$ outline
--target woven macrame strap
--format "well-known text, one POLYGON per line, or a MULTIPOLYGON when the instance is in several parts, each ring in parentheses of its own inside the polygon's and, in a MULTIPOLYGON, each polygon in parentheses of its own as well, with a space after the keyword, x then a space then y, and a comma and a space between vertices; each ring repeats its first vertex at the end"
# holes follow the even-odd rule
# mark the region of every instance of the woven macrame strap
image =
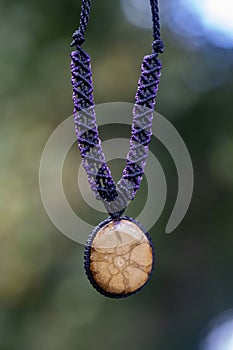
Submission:
POLYGON ((91 0, 83 1, 79 29, 74 32, 71 46, 77 47, 71 54, 71 65, 73 92, 74 112, 75 129, 78 141, 78 144, 82 159, 82 163, 87 173, 89 182, 98 199, 103 201, 107 211, 113 218, 118 218, 125 210, 129 202, 135 197, 136 193, 139 188, 144 172, 150 142, 152 133, 152 127, 153 115, 158 87, 161 68, 161 64, 158 58, 158 54, 163 52, 163 43, 160 37, 160 30, 158 1, 150 0, 152 12, 154 41, 152 45, 153 49, 152 54, 144 57, 141 70, 133 113, 133 119, 130 143, 130 148, 122 178, 115 184, 105 160, 98 132, 94 107, 93 86, 90 56, 85 52, 81 46, 85 41, 84 36, 87 26, 90 14, 91 0))

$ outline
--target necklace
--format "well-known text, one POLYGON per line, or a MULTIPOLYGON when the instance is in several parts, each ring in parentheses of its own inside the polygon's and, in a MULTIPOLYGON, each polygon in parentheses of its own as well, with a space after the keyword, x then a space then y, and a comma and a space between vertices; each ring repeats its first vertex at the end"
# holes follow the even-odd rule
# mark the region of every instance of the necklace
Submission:
POLYGON ((153 53, 144 57, 133 112, 133 119, 130 146, 125 168, 121 179, 115 184, 105 160, 97 127, 93 94, 93 86, 90 56, 83 50, 82 45, 85 40, 84 35, 87 28, 91 6, 91 0, 82 0, 82 5, 79 28, 74 32, 71 46, 76 48, 71 54, 71 67, 73 91, 74 113, 75 130, 82 159, 82 163, 87 173, 89 183, 97 198, 103 202, 109 217, 97 226, 90 235, 85 247, 84 260, 84 268, 91 283, 96 290, 107 297, 117 298, 126 297, 139 291, 148 281, 152 273, 154 265, 154 248, 151 238, 138 221, 123 215, 130 201, 133 200, 140 186, 144 172, 152 131, 153 114, 158 87, 161 68, 161 64, 158 58, 158 54, 163 52, 163 43, 160 37, 160 29, 158 0, 150 0, 153 24, 153 34, 154 40, 152 45, 153 53))

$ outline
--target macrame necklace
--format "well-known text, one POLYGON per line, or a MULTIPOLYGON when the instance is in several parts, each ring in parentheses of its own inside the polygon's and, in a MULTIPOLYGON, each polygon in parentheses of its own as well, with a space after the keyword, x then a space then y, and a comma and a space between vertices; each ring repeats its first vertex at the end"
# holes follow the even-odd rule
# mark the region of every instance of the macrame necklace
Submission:
POLYGON ((106 296, 114 298, 126 297, 140 290, 148 281, 152 273, 154 265, 154 248, 150 237, 143 227, 136 220, 122 215, 130 201, 133 200, 140 186, 143 175, 152 133, 152 127, 153 115, 158 87, 161 68, 161 64, 158 58, 158 54, 163 52, 163 43, 160 36, 158 0, 150 0, 153 24, 153 53, 144 57, 133 112, 133 118, 130 147, 122 177, 116 185, 106 162, 102 149, 97 127, 93 94, 93 86, 90 56, 83 50, 82 45, 85 41, 84 37, 90 14, 91 0, 83 0, 79 28, 74 32, 71 46, 76 48, 71 54, 72 60, 71 64, 73 93, 75 129, 82 159, 82 163, 87 173, 89 183, 98 200, 102 200, 104 204, 109 217, 97 226, 90 235, 85 247, 84 262, 85 271, 91 283, 97 291, 106 296))

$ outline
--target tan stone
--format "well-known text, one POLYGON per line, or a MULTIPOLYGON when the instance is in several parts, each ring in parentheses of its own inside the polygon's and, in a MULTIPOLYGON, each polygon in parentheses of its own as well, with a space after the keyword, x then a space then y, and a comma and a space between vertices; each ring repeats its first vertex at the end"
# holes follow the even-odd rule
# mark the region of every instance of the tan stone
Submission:
POLYGON ((151 247, 147 237, 141 229, 134 223, 126 219, 122 219, 118 221, 111 221, 98 231, 92 243, 90 258, 91 261, 90 268, 92 275, 97 284, 104 290, 109 293, 124 294, 134 292, 145 284, 151 271, 153 262, 153 255, 151 247))

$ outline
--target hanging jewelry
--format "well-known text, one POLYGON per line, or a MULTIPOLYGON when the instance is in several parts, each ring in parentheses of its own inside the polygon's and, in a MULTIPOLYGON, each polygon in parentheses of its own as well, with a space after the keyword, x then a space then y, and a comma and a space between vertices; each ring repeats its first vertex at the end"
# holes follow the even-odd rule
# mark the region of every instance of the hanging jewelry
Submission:
POLYGON ((123 215, 128 205, 134 198, 140 186, 143 175, 152 133, 152 127, 153 115, 158 87, 161 68, 161 64, 158 58, 158 54, 163 52, 163 43, 160 36, 160 28, 158 0, 150 0, 152 15, 154 40, 152 46, 153 50, 152 54, 145 56, 143 60, 133 113, 133 119, 129 151, 122 178, 115 184, 103 153, 96 121, 91 64, 89 55, 83 50, 82 46, 85 40, 84 35, 86 31, 90 13, 91 0, 83 0, 82 5, 79 28, 74 32, 71 46, 76 48, 71 54, 71 65, 73 92, 75 130, 82 159, 82 163, 87 173, 89 183, 98 200, 102 200, 110 217, 98 225, 89 236, 85 249, 84 260, 85 271, 92 285, 103 295, 114 298, 126 297, 140 290, 148 281, 152 273, 154 265, 154 249, 150 236, 136 220, 123 215))

